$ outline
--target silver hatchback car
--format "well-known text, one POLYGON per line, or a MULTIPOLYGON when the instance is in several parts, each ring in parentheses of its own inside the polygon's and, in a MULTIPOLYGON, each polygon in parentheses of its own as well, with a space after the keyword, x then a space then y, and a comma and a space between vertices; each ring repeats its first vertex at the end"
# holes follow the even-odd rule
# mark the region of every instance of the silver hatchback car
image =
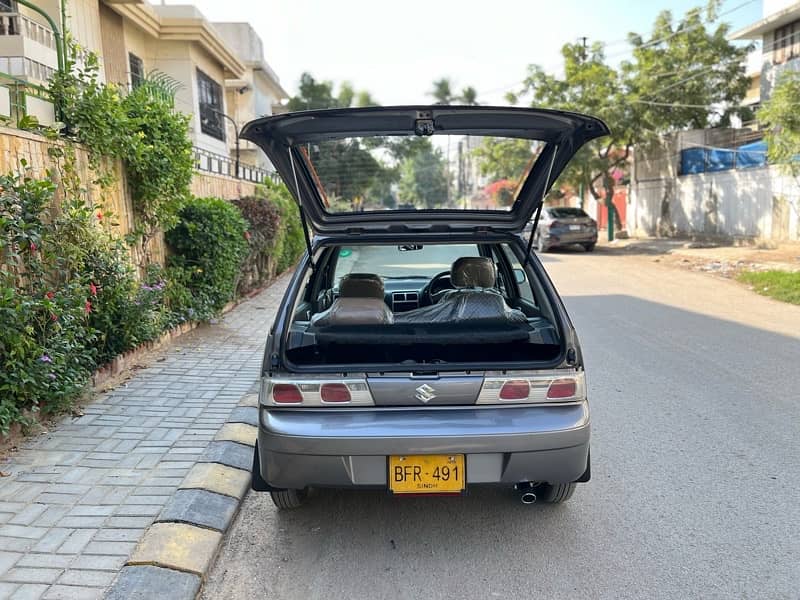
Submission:
POLYGON ((249 122, 241 135, 263 148, 295 197, 306 232, 308 251, 297 267, 268 336, 261 375, 259 434, 253 460, 252 489, 270 492, 278 508, 300 507, 310 487, 379 488, 394 494, 462 494, 475 485, 502 485, 517 489, 523 502, 563 502, 571 497, 577 483, 590 480, 590 423, 583 359, 578 339, 562 302, 532 248, 533 235, 523 236, 527 223, 538 220, 544 196, 575 152, 586 142, 609 133, 604 123, 589 116, 557 111, 491 107, 415 106, 297 112, 249 122), (496 161, 502 146, 530 153, 527 160, 496 161))

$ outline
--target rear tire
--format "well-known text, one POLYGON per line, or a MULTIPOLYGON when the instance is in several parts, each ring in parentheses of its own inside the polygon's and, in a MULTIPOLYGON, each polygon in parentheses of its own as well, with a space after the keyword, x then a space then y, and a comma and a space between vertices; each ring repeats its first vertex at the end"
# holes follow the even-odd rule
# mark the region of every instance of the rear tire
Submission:
POLYGON ((284 490, 270 492, 271 498, 276 507, 281 510, 294 509, 298 508, 303 505, 307 497, 307 490, 289 489, 284 490))
POLYGON ((588 244, 583 244, 583 246, 586 252, 591 252, 593 251, 595 247, 595 243, 586 243, 588 244))
POLYGON ((537 491, 537 498, 546 503, 559 504, 568 501, 572 496, 576 487, 576 483, 572 482, 571 483, 553 484, 546 483, 541 485, 537 491))

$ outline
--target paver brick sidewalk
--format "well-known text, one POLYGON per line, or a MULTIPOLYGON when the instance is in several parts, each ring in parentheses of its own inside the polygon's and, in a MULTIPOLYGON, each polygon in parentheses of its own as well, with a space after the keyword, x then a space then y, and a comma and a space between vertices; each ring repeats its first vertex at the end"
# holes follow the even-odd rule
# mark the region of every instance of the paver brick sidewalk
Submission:
POLYGON ((202 327, 177 339, 164 359, 140 371, 124 385, 99 397, 80 418, 65 418, 47 434, 23 444, 0 468, 12 476, 0 479, 0 598, 100 598, 116 576, 149 526, 159 514, 246 393, 255 391, 264 341, 289 277, 285 275, 256 297, 241 304, 214 325, 202 327))

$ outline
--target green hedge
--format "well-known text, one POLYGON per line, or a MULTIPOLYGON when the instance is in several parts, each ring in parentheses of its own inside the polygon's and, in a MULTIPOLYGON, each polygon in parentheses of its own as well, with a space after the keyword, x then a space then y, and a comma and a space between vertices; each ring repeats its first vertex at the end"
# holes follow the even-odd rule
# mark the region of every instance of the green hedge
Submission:
POLYGON ((37 180, 19 175, 0 176, 0 434, 5 434, 13 424, 30 422, 38 411, 51 413, 65 409, 83 392, 93 370, 120 354, 156 337, 174 325, 187 320, 206 320, 218 315, 227 302, 234 298, 244 262, 267 259, 281 271, 295 263, 305 246, 297 208, 284 187, 273 183, 259 190, 258 196, 233 203, 215 198, 192 198, 178 211, 178 223, 164 234, 170 251, 167 268, 151 264, 142 278, 137 276, 125 243, 104 226, 109 219, 98 206, 86 206, 82 199, 65 199, 57 211, 54 207, 55 186, 49 179, 37 180))
POLYGON ((183 320, 206 320, 216 316, 233 297, 242 263, 248 252, 247 230, 248 225, 238 208, 229 202, 216 198, 192 198, 178 213, 178 224, 166 233, 165 237, 172 254, 168 260, 167 279, 173 287, 168 293, 173 303, 172 310, 183 320))

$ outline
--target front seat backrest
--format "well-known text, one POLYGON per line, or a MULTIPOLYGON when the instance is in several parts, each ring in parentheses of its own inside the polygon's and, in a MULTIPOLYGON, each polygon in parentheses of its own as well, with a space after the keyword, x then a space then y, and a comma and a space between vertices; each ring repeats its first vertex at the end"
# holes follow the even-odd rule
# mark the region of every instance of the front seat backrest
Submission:
POLYGON ((342 325, 365 325, 388 324, 393 323, 393 314, 384 301, 384 288, 382 279, 378 275, 354 273, 344 276, 339 283, 339 296, 335 299, 330 308, 313 316, 311 321, 312 325, 320 327, 342 325))
POLYGON ((455 260, 451 267, 451 283, 457 288, 493 288, 496 280, 496 269, 494 263, 490 258, 482 257, 462 257, 455 260))

